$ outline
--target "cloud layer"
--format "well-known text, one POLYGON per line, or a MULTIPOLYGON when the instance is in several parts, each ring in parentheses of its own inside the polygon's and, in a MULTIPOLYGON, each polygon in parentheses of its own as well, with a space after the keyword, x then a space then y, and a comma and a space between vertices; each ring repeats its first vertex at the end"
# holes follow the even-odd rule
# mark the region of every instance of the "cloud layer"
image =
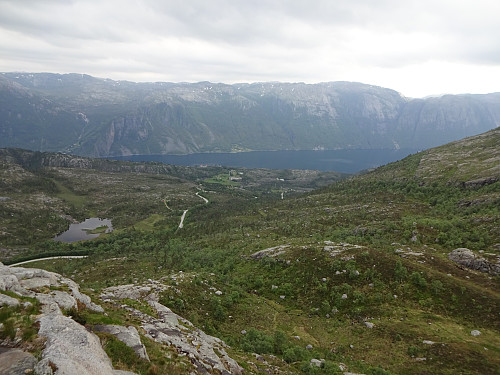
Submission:
POLYGON ((500 91, 500 3, 496 0, 377 0, 299 0, 266 1, 262 0, 188 0, 181 2, 170 0, 0 0, 0 71, 21 71, 80 72, 108 78, 138 81, 198 81, 207 80, 220 82, 291 81, 316 82, 342 80, 359 81, 397 89, 407 96, 421 96, 433 94, 471 92, 476 93, 500 91))

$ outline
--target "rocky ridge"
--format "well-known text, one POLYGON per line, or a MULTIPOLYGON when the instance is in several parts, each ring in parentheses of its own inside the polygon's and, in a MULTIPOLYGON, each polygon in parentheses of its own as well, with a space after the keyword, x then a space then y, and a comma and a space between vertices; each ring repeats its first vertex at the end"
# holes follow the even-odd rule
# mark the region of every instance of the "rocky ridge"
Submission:
POLYGON ((104 290, 100 297, 104 301, 119 301, 123 299, 130 299, 140 301, 146 301, 152 309, 156 312, 156 316, 152 316, 127 305, 121 305, 141 320, 141 329, 145 331, 145 336, 157 342, 169 345, 175 348, 177 352, 188 357, 196 369, 196 373, 204 373, 241 374, 243 370, 234 359, 230 358, 226 351, 227 346, 222 340, 206 334, 201 330, 197 328, 189 321, 174 313, 167 307, 158 302, 159 293, 169 287, 160 282, 151 280, 147 285, 126 285, 108 288, 104 290))

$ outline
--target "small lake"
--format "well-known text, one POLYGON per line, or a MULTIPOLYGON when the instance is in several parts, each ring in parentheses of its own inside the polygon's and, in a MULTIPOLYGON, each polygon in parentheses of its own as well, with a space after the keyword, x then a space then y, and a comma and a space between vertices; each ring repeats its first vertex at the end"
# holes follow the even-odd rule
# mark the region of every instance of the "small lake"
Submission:
POLYGON ((80 223, 71 224, 68 230, 62 233, 54 238, 55 241, 63 242, 67 242, 67 243, 96 238, 102 233, 108 233, 114 230, 110 219, 90 218, 80 223), (104 230, 99 230, 99 233, 90 233, 98 228, 102 228, 104 230), (108 227, 105 229, 102 227, 108 227))
POLYGON ((182 155, 136 155, 116 157, 110 157, 110 159, 143 162, 152 161, 168 164, 189 166, 210 165, 218 165, 228 167, 261 168, 274 169, 307 169, 325 171, 334 171, 346 173, 356 173, 362 170, 373 168, 399 160, 419 150, 413 149, 401 149, 397 150, 387 149, 373 149, 371 150, 327 150, 315 151, 311 150, 293 151, 289 150, 281 151, 258 151, 231 153, 202 153, 182 155))

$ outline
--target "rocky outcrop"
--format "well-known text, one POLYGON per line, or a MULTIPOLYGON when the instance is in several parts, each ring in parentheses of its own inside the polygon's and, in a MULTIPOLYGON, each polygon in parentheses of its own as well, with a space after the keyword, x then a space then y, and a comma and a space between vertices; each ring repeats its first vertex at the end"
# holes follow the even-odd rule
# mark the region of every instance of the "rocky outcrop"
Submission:
POLYGON ((73 281, 58 274, 40 269, 36 269, 19 267, 8 267, 0 263, 0 290, 11 291, 21 296, 36 298, 43 306, 57 305, 61 310, 68 310, 72 308, 76 308, 78 303, 92 311, 103 312, 102 307, 97 305, 91 301, 90 297, 80 292, 78 284, 73 281), (50 289, 47 293, 39 292, 44 289, 50 289))
POLYGON ((241 374, 243 370, 234 359, 229 356, 226 351, 227 346, 221 339, 208 335, 196 327, 189 321, 174 313, 167 307, 158 302, 158 293, 170 287, 152 279, 149 285, 126 285, 108 288, 102 292, 101 299, 108 301, 117 301, 128 298, 147 302, 155 312, 155 316, 150 315, 129 306, 122 306, 141 320, 141 327, 145 332, 145 336, 150 339, 173 347, 179 354, 187 356, 193 365, 196 373, 203 374, 217 372, 224 374, 241 374))
POLYGON ((290 246, 287 244, 284 245, 280 245, 258 251, 249 256, 251 257, 251 258, 259 260, 265 257, 273 257, 273 258, 285 253, 287 248, 290 246))
POLYGON ((475 254, 470 250, 466 248, 457 248, 451 252, 448 256, 449 259, 458 264, 467 268, 494 275, 500 274, 500 262, 493 263, 484 258, 480 256, 475 254))

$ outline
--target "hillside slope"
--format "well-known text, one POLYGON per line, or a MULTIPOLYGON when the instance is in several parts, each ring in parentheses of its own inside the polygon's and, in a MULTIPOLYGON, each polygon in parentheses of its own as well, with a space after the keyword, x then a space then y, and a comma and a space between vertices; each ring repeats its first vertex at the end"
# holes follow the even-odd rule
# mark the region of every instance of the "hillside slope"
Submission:
MULTIPOLYGON (((300 195, 280 195, 279 185, 267 184, 254 191, 240 180, 223 179, 220 175, 183 180, 177 175, 102 171, 62 167, 39 168, 35 185, 20 162, 2 170, 11 177, 9 190, 2 190, 0 196, 15 195, 18 210, 0 217, 15 221, 22 204, 44 201, 47 221, 72 209, 82 214, 105 213, 121 229, 93 240, 67 244, 37 239, 29 248, 30 253, 86 254, 88 258, 41 261, 24 265, 46 269, 77 280, 82 290, 103 307, 105 314, 80 306, 66 313, 100 336, 114 367, 143 375, 161 373, 218 373, 216 367, 197 366, 205 343, 192 335, 187 347, 173 344, 194 330, 190 324, 230 345, 223 350, 247 373, 336 374, 353 373, 371 375, 412 374, 500 374, 500 230, 500 128, 486 133, 422 152, 356 177, 346 179, 300 195), (106 324, 136 327, 150 359, 148 364, 99 329, 106 324), (185 225, 179 227, 181 214, 185 225)), ((16 311, 2 307, 1 316, 8 331, 0 331, 0 335, 18 337, 24 348, 40 348, 33 313, 25 306, 16 311)), ((66 289, 42 290, 58 295, 66 289)), ((44 223, 38 214, 32 222, 44 223)), ((213 350, 220 357, 225 353, 213 350)))
POLYGON ((313 84, 293 83, 218 84, 208 82, 192 83, 136 83, 101 79, 79 74, 37 74, 3 73, 0 77, 0 147, 17 147, 43 151, 62 151, 89 156, 180 153, 257 150, 368 149, 389 149, 400 148, 423 149, 435 146, 494 128, 500 123, 500 94, 478 95, 447 95, 439 98, 409 99, 390 89, 350 82, 337 82, 313 84))

